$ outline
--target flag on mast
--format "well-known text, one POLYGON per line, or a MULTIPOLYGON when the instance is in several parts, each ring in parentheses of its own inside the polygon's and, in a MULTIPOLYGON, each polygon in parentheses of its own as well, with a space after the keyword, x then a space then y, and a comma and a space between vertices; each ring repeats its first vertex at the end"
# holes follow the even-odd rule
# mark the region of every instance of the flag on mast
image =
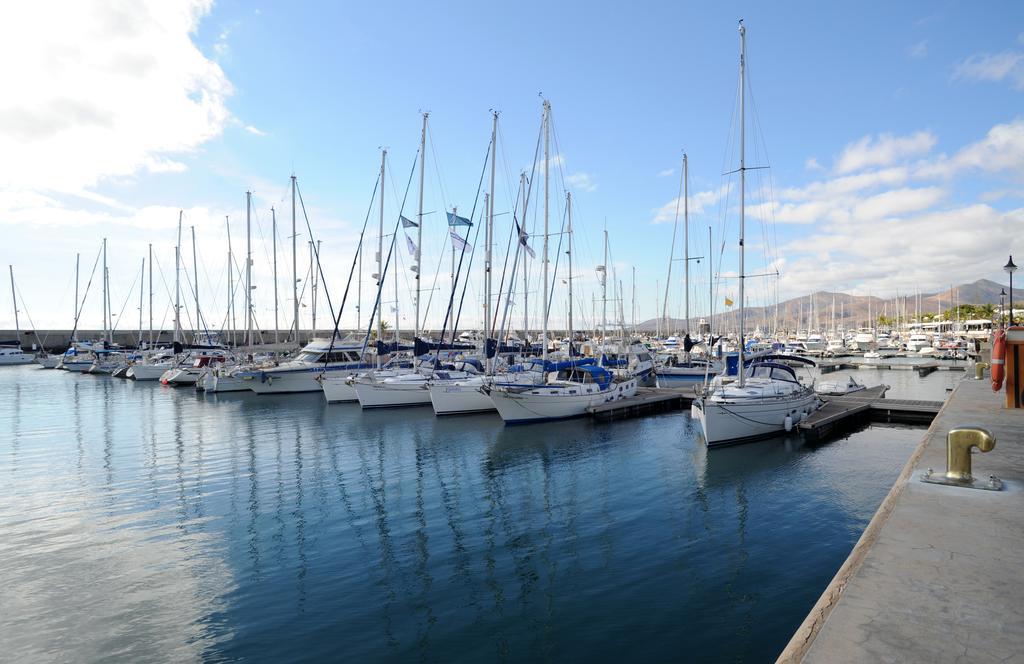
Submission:
POLYGON ((403 216, 400 216, 401 222, 403 228, 414 228, 419 227, 417 223, 403 216))
POLYGON ((520 243, 531 258, 535 258, 535 253, 529 245, 528 242, 529 236, 526 232, 525 229, 520 226, 518 221, 514 216, 514 221, 520 243))
POLYGON ((450 228, 450 235, 453 245, 453 249, 462 250, 466 249, 468 245, 465 239, 464 239, 457 234, 454 228, 450 228))
POLYGON ((407 241, 407 245, 410 255, 415 256, 416 252, 416 245, 412 239, 408 235, 404 235, 407 241))
POLYGON ((463 226, 472 227, 473 223, 467 218, 459 216, 455 214, 449 212, 447 213, 448 219, 448 224, 450 227, 459 226, 463 226))

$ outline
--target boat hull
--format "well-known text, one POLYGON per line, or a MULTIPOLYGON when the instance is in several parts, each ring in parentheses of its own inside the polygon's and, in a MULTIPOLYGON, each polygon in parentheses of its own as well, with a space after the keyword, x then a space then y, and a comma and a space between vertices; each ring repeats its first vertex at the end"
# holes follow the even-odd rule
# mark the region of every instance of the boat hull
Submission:
POLYGON ((243 380, 239 377, 235 375, 220 375, 212 373, 206 375, 203 381, 203 388, 208 393, 244 392, 250 390, 249 382, 243 380))
POLYGON ((425 384, 415 384, 396 386, 374 382, 355 382, 354 386, 359 403, 363 409, 406 407, 431 405, 430 393, 425 384))
POLYGON ((563 389, 540 386, 522 391, 492 389, 489 394, 496 409, 506 424, 523 424, 580 417, 588 414, 590 408, 601 404, 626 398, 636 394, 637 382, 634 378, 630 380, 612 384, 605 390, 581 394, 572 394, 563 389))
POLYGON ((130 367, 126 375, 128 378, 139 381, 143 381, 158 380, 168 369, 168 365, 157 365, 137 364, 130 367))
POLYGON ((335 403, 358 402, 358 396, 354 386, 347 381, 352 375, 338 376, 328 375, 321 382, 321 388, 327 403, 335 403))
POLYGON ((758 440, 786 432, 786 417, 790 417, 793 426, 818 408, 819 400, 813 392, 806 391, 798 394, 769 398, 717 400, 713 399, 697 399, 691 407, 691 414, 701 425, 706 444, 710 447, 738 444, 758 440))
POLYGON ((432 384, 429 388, 430 398, 435 414, 440 415, 466 414, 470 413, 489 412, 496 410, 494 403, 488 395, 481 391, 483 381, 473 381, 462 384, 440 383, 432 384))

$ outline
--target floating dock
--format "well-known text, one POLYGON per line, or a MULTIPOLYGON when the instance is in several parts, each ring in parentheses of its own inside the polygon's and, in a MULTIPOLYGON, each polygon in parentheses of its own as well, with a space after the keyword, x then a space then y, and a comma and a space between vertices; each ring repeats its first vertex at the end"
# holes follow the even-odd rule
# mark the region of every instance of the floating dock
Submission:
POLYGON ((943 403, 938 401, 891 399, 884 398, 887 386, 877 386, 842 396, 823 396, 824 406, 799 423, 797 427, 808 440, 815 441, 823 440, 866 420, 924 424, 930 423, 940 411, 943 403))
POLYGON ((821 374, 826 374, 842 370, 916 370, 922 377, 936 371, 965 371, 969 363, 963 360, 953 360, 946 363, 936 361, 924 363, 899 363, 883 361, 845 362, 820 362, 817 366, 821 374))
POLYGON ((683 387, 665 388, 638 388, 635 396, 620 400, 606 403, 587 409, 595 420, 606 422, 637 417, 650 414, 688 409, 696 395, 695 389, 700 383, 683 387))
POLYGON ((872 662, 1021 661, 1024 641, 1024 464, 1024 410, 1004 410, 1001 395, 992 393, 989 380, 961 380, 923 438, 846 561, 780 656, 779 662, 872 662), (952 427, 981 426, 996 436, 996 447, 989 453, 972 455, 974 477, 985 479, 994 474, 1004 482, 1002 491, 989 491, 924 483, 920 478, 930 468, 943 473, 946 467, 946 436, 952 427))

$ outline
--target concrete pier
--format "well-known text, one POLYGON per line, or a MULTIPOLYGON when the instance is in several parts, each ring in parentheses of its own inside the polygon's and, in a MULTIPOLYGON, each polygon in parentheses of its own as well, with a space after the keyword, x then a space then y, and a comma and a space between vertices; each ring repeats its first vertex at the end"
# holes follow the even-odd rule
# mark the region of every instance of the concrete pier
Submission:
POLYGON ((1024 660, 1024 410, 1004 410, 1001 395, 992 393, 989 380, 962 380, 932 424, 848 558, 778 659, 782 662, 1003 662, 1024 660), (998 440, 993 452, 973 455, 973 476, 986 479, 992 474, 1004 481, 1004 489, 998 492, 922 483, 920 477, 929 467, 940 473, 946 470, 946 435, 953 427, 975 425, 990 430, 998 440))

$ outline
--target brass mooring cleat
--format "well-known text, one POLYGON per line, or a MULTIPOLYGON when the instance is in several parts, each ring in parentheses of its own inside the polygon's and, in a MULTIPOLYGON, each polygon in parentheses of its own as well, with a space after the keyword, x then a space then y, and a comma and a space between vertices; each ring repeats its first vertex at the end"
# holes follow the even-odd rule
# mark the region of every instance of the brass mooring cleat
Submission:
POLYGON ((971 473, 972 467, 971 453, 973 448, 977 447, 979 451, 985 453, 994 449, 996 442, 995 436, 984 428, 966 426, 952 429, 947 436, 947 471, 943 474, 936 474, 930 467, 921 477, 922 482, 987 490, 1002 490, 1003 484, 997 477, 991 476, 985 481, 975 479, 971 473))

